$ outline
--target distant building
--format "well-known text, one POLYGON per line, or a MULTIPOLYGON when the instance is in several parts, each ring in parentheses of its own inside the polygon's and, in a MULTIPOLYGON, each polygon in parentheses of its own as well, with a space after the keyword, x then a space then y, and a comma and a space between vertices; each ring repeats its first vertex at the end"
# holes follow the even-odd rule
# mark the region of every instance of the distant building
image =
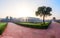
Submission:
POLYGON ((10 17, 9 21, 10 20, 11 23, 13 21, 13 17, 10 17))
MULTIPOLYGON (((31 17, 27 17, 15 18, 6 16, 8 17, 1 19, 1 22, 41 22, 43 21, 39 18, 31 17)), ((49 22, 49 20, 44 20, 47 22, 49 22)))
POLYGON ((5 20, 7 21, 5 22, 9 22, 9 20, 8 15, 5 20))
POLYGON ((19 18, 20 22, 41 22, 43 21, 38 18, 32 17, 21 17, 23 18, 19 18))

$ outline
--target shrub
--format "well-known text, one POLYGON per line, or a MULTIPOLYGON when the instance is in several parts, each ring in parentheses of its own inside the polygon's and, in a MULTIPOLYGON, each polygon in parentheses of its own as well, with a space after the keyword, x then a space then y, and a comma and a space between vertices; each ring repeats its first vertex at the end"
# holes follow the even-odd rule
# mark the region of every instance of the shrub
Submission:
POLYGON ((32 28, 41 29, 47 29, 51 22, 45 22, 45 24, 41 23, 42 22, 38 23, 33 23, 25 22, 21 22, 19 23, 15 23, 20 25, 23 26, 32 28))

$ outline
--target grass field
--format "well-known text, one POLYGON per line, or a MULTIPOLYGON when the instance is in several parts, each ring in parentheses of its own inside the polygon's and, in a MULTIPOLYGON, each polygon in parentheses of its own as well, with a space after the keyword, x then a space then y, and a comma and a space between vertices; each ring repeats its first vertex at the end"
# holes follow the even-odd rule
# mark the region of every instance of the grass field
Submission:
POLYGON ((0 36, 2 34, 7 25, 8 24, 3 22, 1 23, 0 21, 0 36))
POLYGON ((23 22, 19 22, 21 23, 16 23, 22 26, 33 28, 42 29, 47 29, 50 23, 51 22, 45 22, 45 24, 44 24, 40 22, 41 23, 37 22, 39 23, 35 23, 23 22))

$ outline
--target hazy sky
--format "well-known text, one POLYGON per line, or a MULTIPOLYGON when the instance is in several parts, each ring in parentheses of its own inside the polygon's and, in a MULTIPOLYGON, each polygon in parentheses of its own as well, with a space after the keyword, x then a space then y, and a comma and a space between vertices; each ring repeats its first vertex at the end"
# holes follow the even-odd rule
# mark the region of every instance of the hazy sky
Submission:
POLYGON ((52 8, 52 13, 51 11, 52 15, 51 17, 53 17, 60 18, 60 0, 0 0, 0 18, 3 17, 9 16, 16 17, 27 17, 28 16, 35 17, 35 12, 39 6, 48 6, 52 8))

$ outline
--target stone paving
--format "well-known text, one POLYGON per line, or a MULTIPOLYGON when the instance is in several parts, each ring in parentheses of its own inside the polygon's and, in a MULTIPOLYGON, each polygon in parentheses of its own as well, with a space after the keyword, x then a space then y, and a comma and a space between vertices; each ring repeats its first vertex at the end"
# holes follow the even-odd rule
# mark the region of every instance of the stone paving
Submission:
POLYGON ((0 37, 3 38, 60 38, 60 24, 55 22, 52 22, 48 29, 45 30, 39 29, 28 28, 26 27, 20 26, 16 24, 9 22, 7 26, 7 27, 3 33, 0 37))

